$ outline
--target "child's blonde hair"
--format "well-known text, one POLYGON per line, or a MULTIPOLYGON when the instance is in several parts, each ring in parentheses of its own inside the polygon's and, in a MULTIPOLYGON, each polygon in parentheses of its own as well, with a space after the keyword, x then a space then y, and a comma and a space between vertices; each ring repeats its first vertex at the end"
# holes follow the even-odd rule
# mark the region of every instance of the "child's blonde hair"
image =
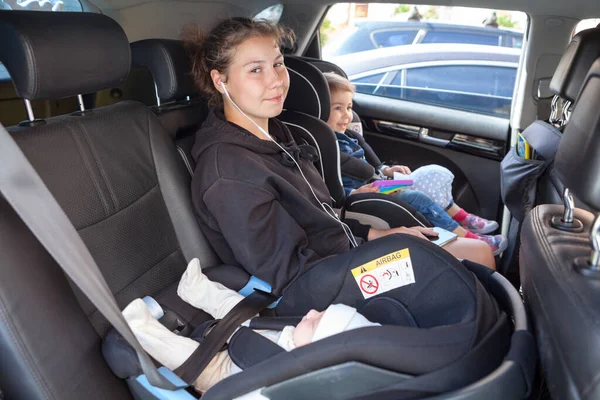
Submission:
POLYGON ((346 78, 334 72, 325 72, 324 75, 329 86, 330 92, 341 91, 345 91, 350 92, 354 94, 356 90, 354 85, 346 78))

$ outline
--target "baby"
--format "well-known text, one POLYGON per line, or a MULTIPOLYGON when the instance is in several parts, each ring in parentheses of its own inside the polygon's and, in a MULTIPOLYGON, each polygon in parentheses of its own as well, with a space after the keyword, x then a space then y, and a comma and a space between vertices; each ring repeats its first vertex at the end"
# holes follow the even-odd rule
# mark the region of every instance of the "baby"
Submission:
MULTIPOLYGON (((142 299, 135 299, 123 310, 123 314, 136 337, 146 352, 167 368, 174 370, 184 363, 200 344, 192 339, 176 335, 159 322, 142 299)), ((338 304, 329 306, 323 313, 311 309, 296 327, 287 326, 281 331, 262 330, 257 332, 288 351, 341 332, 364 327, 381 325, 369 321, 352 307, 338 304)), ((221 319, 239 302, 243 299, 242 295, 218 283, 210 281, 202 272, 198 259, 193 259, 189 264, 179 283, 177 294, 189 304, 208 313, 216 319, 221 319)), ((226 351, 217 354, 206 368, 194 382, 194 388, 200 392, 204 392, 224 378, 241 371, 233 362, 226 351)))

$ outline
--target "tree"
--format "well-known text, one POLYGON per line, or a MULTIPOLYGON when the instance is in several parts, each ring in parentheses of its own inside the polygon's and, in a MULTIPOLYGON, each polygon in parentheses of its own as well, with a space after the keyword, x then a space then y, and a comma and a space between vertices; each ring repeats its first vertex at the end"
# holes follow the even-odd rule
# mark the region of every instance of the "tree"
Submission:
POLYGON ((395 8, 394 13, 394 15, 406 13, 410 11, 410 6, 406 4, 400 4, 395 8))

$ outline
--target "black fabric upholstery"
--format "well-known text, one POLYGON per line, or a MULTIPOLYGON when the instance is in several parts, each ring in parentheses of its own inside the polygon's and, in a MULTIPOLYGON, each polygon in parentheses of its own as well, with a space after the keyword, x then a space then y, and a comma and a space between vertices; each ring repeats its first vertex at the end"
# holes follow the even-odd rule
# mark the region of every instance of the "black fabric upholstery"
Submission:
POLYGON ((330 72, 334 72, 342 76, 347 78, 347 75, 344 70, 335 64, 328 61, 323 60, 315 58, 307 57, 301 57, 301 59, 308 62, 318 68, 322 73, 330 72))
MULTIPOLYGON (((472 343, 467 332, 473 328, 472 323, 427 330, 419 330, 420 334, 415 334, 418 329, 410 327, 394 326, 371 327, 345 332, 296 349, 294 351, 281 353, 244 371, 238 375, 224 380, 213 387, 204 395, 206 399, 216 399, 233 398, 250 390, 273 384, 277 382, 351 360, 365 363, 393 371, 404 371, 408 374, 424 374, 445 366, 455 361, 471 347, 472 343), (431 342, 437 342, 433 351, 431 346, 431 342), (279 368, 268 368, 275 365, 279 368)), ((504 354, 507 343, 496 343, 497 354, 488 354, 489 358, 482 361, 482 367, 477 373, 482 376, 489 372, 498 361, 498 354, 504 354)), ((465 382, 454 382, 456 389, 465 382)), ((503 324, 503 329, 506 334, 507 325, 503 324)))
POLYGON ((196 96, 198 92, 194 84, 193 79, 190 73, 191 69, 191 63, 181 41, 168 39, 147 39, 134 42, 131 45, 132 57, 132 66, 146 66, 151 72, 157 87, 159 98, 164 101, 181 100, 188 96, 196 96))
POLYGON ((396 198, 396 197, 378 193, 360 193, 349 196, 346 201, 345 210, 349 211, 372 215, 382 219, 388 223, 391 228, 421 226, 432 227, 431 223, 419 212, 410 205, 396 198))
POLYGON ((290 88, 284 103, 284 109, 304 113, 322 120, 326 122, 329 118, 330 108, 330 97, 328 85, 324 77, 318 68, 298 58, 291 56, 285 56, 285 63, 289 73, 290 79, 290 88))
MULTIPOLYGON (((289 69, 302 72, 305 77, 315 84, 308 88, 304 78, 293 79, 297 75, 290 71, 290 92, 287 99, 293 96, 303 100, 305 109, 301 110, 290 107, 278 117, 291 129, 296 141, 303 141, 317 148, 321 159, 316 164, 317 168, 323 177, 336 207, 347 206, 342 180, 342 164, 352 162, 346 154, 341 154, 334 131, 323 121, 327 121, 330 107, 329 89, 322 72, 310 64, 304 59, 292 57, 286 57, 286 64, 289 69), (322 109, 321 121, 316 120, 317 114, 308 112, 311 103, 315 109, 322 109), (327 93, 318 97, 314 93, 327 93), (300 92, 295 91, 294 87, 300 87, 300 92), (327 116, 323 118, 325 111, 327 116)), ((375 201, 357 203, 348 210, 376 216, 383 219, 391 226, 405 226, 404 222, 415 222, 415 216, 410 212, 413 208, 400 201, 394 201, 394 207, 380 208, 382 202, 375 201), (392 216, 392 220, 387 220, 385 216, 392 216)), ((351 132, 352 137, 358 139, 361 145, 365 150, 367 161, 375 168, 380 166, 381 162, 377 156, 361 135, 351 132)), ((430 225, 420 214, 416 218, 423 221, 426 225, 430 225)))
POLYGON ((130 66, 130 50, 127 38, 121 27, 112 19, 97 13, 56 13, 25 11, 0 11, 0 60, 9 71, 19 97, 31 100, 40 99, 54 99, 93 92, 121 85, 128 75, 130 66), (92 53, 83 50, 94 48, 92 53))
POLYGON ((563 98, 571 101, 575 101, 587 74, 592 64, 600 55, 600 28, 592 28, 580 32, 573 37, 561 59, 554 74, 550 84, 550 90, 555 94, 563 98))
POLYGON ((600 96, 600 60, 597 60, 591 68, 575 105, 570 121, 567 125, 555 158, 555 166, 559 177, 581 200, 596 210, 600 210, 600 112, 597 106, 597 101, 600 96))
POLYGON ((319 160, 314 163, 323 178, 334 202, 335 206, 340 207, 344 204, 345 196, 341 179, 340 166, 340 153, 335 135, 332 129, 323 121, 308 115, 290 110, 286 110, 278 117, 290 130, 295 139, 298 144, 308 144, 316 148, 319 154, 319 160))
POLYGON ((548 383, 551 396, 556 399, 593 399, 600 398, 600 372, 597 367, 600 362, 600 328, 596 322, 600 319, 600 280, 581 275, 573 268, 573 261, 578 257, 589 258, 591 250, 589 234, 594 218, 593 214, 579 209, 575 210, 575 217, 583 223, 584 229, 583 233, 571 233, 557 230, 550 226, 550 221, 553 216, 562 216, 564 207, 557 205, 542 205, 532 210, 524 221, 521 234, 522 250, 520 254, 521 280, 525 303, 534 324, 539 352, 544 374, 548 383))

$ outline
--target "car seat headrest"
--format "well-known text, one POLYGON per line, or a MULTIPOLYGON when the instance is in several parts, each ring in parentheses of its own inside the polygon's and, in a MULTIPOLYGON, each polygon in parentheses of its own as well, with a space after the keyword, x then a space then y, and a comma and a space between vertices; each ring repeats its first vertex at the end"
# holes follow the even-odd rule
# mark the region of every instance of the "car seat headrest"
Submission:
POLYGON ((123 30, 116 21, 102 14, 90 13, 67 13, 24 11, 0 11, 0 62, 4 63, 13 81, 18 96, 27 100, 44 99, 55 99, 94 92, 121 85, 127 77, 130 67, 130 49, 128 40, 123 30))
POLYGON ((576 103, 569 122, 566 127, 555 157, 555 166, 560 179, 571 191, 585 203, 600 211, 600 110, 597 104, 597 100, 600 96, 600 58, 592 65, 576 103))
POLYGON ((600 55, 600 28, 596 27, 582 31, 575 35, 567 47, 557 67, 550 84, 550 90, 555 94, 566 100, 575 101, 590 68, 592 64, 600 55))
POLYGON ((302 60, 306 61, 310 63, 319 69, 322 73, 330 72, 334 72, 341 76, 347 78, 347 75, 344 70, 335 64, 330 62, 315 58, 307 57, 302 57, 302 60))
POLYGON ((187 96, 194 96, 198 94, 191 73, 191 65, 189 57, 183 46, 182 42, 178 40, 164 39, 147 39, 134 42, 131 44, 132 56, 132 66, 137 67, 147 67, 153 76, 159 98, 164 101, 182 100, 187 96))
POLYGON ((326 80, 322 73, 319 69, 307 62, 298 58, 290 56, 286 56, 284 61, 289 72, 290 80, 290 87, 284 104, 284 108, 290 110, 304 113, 320 119, 326 122, 329 118, 330 110, 330 97, 329 88, 326 80))

